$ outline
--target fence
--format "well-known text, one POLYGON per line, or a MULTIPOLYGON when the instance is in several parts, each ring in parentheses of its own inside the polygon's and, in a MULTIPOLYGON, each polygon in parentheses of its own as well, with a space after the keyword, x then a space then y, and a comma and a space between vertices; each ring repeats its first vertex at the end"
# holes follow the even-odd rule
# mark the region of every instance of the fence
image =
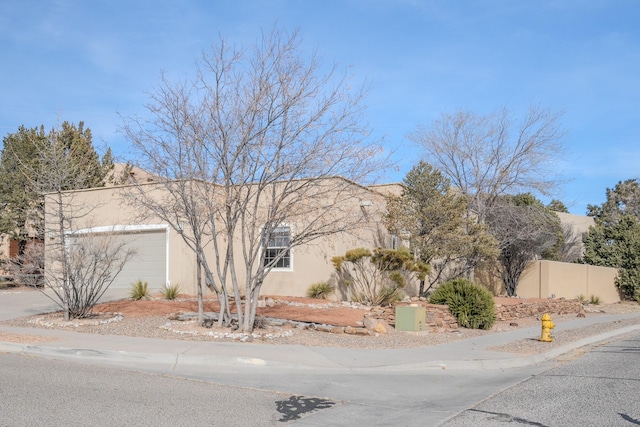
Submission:
POLYGON ((517 295, 521 297, 534 298, 547 298, 551 297, 573 299, 581 295, 587 298, 597 295, 603 303, 614 303, 620 301, 620 296, 614 283, 617 273, 617 269, 608 267, 600 267, 588 265, 541 260, 532 262, 522 275, 517 288, 517 295))

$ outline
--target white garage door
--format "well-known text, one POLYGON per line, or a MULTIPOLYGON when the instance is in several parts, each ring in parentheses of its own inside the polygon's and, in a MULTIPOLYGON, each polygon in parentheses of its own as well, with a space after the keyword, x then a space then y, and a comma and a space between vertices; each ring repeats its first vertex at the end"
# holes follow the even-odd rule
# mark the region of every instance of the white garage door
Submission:
POLYGON ((110 288, 129 289, 132 283, 139 279, 147 282, 150 290, 159 290, 167 281, 167 274, 166 267, 167 261, 166 246, 167 234, 165 230, 155 230, 151 231, 144 231, 124 233, 117 237, 125 243, 123 250, 132 249, 135 253, 124 267, 122 271, 116 278, 110 288))

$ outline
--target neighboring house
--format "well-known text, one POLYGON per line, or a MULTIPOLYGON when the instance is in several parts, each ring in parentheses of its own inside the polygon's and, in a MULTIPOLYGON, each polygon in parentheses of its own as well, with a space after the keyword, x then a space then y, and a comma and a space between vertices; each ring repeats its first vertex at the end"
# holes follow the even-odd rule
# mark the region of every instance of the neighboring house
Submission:
POLYGON ((114 163, 114 167, 107 175, 105 179, 105 186, 114 186, 141 183, 152 182, 157 179, 154 175, 136 166, 124 163, 114 163))
POLYGON ((572 262, 583 256, 584 246, 582 239, 583 235, 588 232, 589 228, 595 225, 595 221, 593 217, 560 212, 555 212, 559 218, 563 229, 565 249, 562 252, 562 260, 568 262, 572 262))
MULTIPOLYGON (((137 253, 113 283, 112 287, 129 289, 132 282, 140 279, 148 282, 150 288, 157 291, 163 284, 180 284, 183 293, 196 294, 196 263, 195 254, 185 243, 179 233, 164 222, 128 201, 127 193, 140 190, 158 192, 157 197, 162 198, 162 188, 153 182, 142 184, 117 186, 71 191, 63 194, 77 206, 92 207, 90 214, 77 219, 73 232, 87 236, 98 236, 102 233, 113 233, 137 253)), ((359 224, 357 229, 319 238, 305 245, 293 248, 266 277, 260 293, 268 295, 304 296, 311 285, 320 281, 335 281, 335 271, 330 258, 357 247, 375 248, 381 246, 389 247, 392 239, 381 226, 386 204, 384 195, 391 191, 398 192, 394 185, 383 186, 384 192, 378 191, 378 187, 365 187, 341 178, 328 178, 342 181, 344 190, 352 192, 352 197, 344 199, 352 206, 339 206, 340 210, 348 209, 356 215, 359 224)), ((264 246, 267 258, 280 251, 291 233, 295 233, 296 223, 282 225, 275 236, 264 246)), ((54 242, 55 234, 47 234, 45 244, 54 242)), ((322 200, 311 200, 306 203, 322 203, 322 200)), ((48 260, 46 269, 52 268, 52 263, 48 260)), ((338 288, 337 297, 345 297, 338 288)))

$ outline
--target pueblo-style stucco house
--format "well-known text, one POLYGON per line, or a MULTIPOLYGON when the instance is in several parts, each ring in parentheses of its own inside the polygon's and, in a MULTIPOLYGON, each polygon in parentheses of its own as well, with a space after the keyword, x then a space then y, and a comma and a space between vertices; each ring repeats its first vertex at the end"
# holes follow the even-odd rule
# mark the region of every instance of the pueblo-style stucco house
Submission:
MULTIPOLYGON (((149 177, 139 180, 136 173, 127 185, 71 191, 63 194, 76 207, 89 207, 89 213, 75 220, 70 234, 80 234, 86 237, 99 236, 109 233, 125 245, 125 249, 131 249, 136 253, 112 284, 112 288, 130 289, 132 283, 138 280, 146 281, 152 291, 157 291, 165 284, 179 284, 183 293, 196 295, 196 256, 184 241, 179 230, 146 211, 144 207, 131 202, 130 195, 137 191, 157 192, 160 199, 164 190, 149 177)), ((267 276, 261 290, 262 295, 304 296, 312 284, 325 281, 335 285, 336 275, 330 258, 354 248, 394 247, 397 241, 384 230, 383 217, 386 207, 386 194, 400 195, 403 187, 399 184, 363 186, 339 177, 326 178, 340 184, 327 186, 349 195, 341 197, 342 203, 330 205, 342 213, 349 211, 354 227, 334 234, 324 235, 306 244, 292 248, 267 276)), ((613 282, 618 270, 612 268, 548 261, 533 261, 521 278, 517 292, 518 296, 533 298, 597 296, 604 302, 616 302, 620 299, 613 282)), ((268 255, 282 250, 282 242, 292 237, 296 230, 304 227, 305 215, 299 215, 297 219, 284 223, 276 230, 277 237, 265 243, 264 249, 268 255)), ((577 244, 577 258, 582 253, 581 236, 594 223, 592 218, 569 214, 559 214, 562 223, 569 227, 577 244)), ((313 213, 314 202, 319 207, 330 194, 324 192, 318 198, 307 192, 305 198, 307 212, 313 213)), ((483 279, 477 274, 476 279, 487 286, 497 295, 504 294, 504 286, 490 278, 483 279)), ((48 232, 45 238, 45 247, 55 246, 57 235, 48 232)), ((336 298, 341 299, 348 297, 344 289, 336 288, 336 298)), ((54 263, 47 254, 45 270, 50 270, 54 263)), ((332 210, 327 210, 323 220, 329 223, 332 219, 332 210)), ((213 248, 210 244, 206 256, 213 261, 213 248)), ((411 297, 417 293, 416 287, 405 289, 411 297)), ((241 272, 243 264, 236 264, 241 272)))
MULTIPOLYGON (((179 284, 182 293, 196 295, 196 256, 184 241, 179 231, 133 202, 127 196, 136 191, 160 192, 158 197, 162 197, 163 186, 146 179, 144 183, 71 191, 62 194, 76 207, 90 207, 90 212, 75 220, 70 235, 99 236, 104 233, 108 233, 125 243, 127 249, 131 249, 136 252, 112 284, 111 288, 130 289, 132 283, 139 279, 147 282, 151 291, 158 291, 164 284, 179 284)), ((400 192, 400 185, 362 186, 339 177, 325 179, 341 180, 340 191, 349 191, 351 195, 342 199, 348 206, 340 205, 340 211, 349 210, 355 217, 357 225, 353 230, 322 236, 306 244, 292 248, 289 252, 267 276, 260 291, 265 295, 305 296, 309 287, 316 282, 335 280, 335 271, 330 258, 357 247, 391 247, 392 239, 384 230, 382 218, 385 208, 385 194, 400 192)), ((284 240, 300 226, 295 220, 277 229, 284 240)), ((45 236, 45 247, 53 247, 57 237, 53 231, 45 236)), ((267 243, 265 251, 278 250, 278 243, 276 239, 267 243)), ((47 269, 54 264, 49 256, 46 261, 47 269)), ((308 204, 324 202, 311 197, 308 204)), ((210 244, 208 257, 213 260, 213 250, 210 244)), ((337 288, 337 298, 344 297, 337 288)), ((205 292, 210 292, 204 285, 205 292)))

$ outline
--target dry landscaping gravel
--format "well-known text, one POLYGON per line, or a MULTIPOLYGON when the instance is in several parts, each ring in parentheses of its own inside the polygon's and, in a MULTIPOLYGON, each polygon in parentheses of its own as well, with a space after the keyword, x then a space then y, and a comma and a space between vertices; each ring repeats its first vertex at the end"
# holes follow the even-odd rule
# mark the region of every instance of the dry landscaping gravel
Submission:
MULTIPOLYGON (((201 341, 250 341, 255 343, 378 349, 425 347, 483 335, 540 325, 538 318, 525 318, 509 321, 499 321, 488 331, 465 329, 411 332, 397 331, 389 326, 387 333, 373 333, 367 336, 321 332, 307 326, 322 323, 312 319, 324 319, 326 324, 354 325, 370 309, 339 303, 333 303, 297 298, 281 300, 273 307, 263 308, 263 315, 291 320, 291 322, 274 322, 277 326, 272 325, 256 329, 252 336, 236 333, 228 329, 204 328, 192 320, 182 321, 177 320, 177 313, 193 311, 194 299, 182 298, 178 301, 167 301, 156 298, 148 301, 135 301, 125 300, 98 306, 96 310, 99 314, 94 318, 65 322, 59 312, 3 322, 5 326, 65 329, 84 333, 201 341)), ((639 312, 638 317, 617 322, 609 322, 583 328, 554 332, 554 341, 550 343, 538 342, 536 336, 497 347, 492 350, 523 354, 540 353, 589 336, 640 323, 640 307, 634 302, 586 307, 586 316, 599 316, 605 313, 618 313, 639 312)), ((0 331, 0 341, 35 342, 43 338, 36 335, 4 334, 0 331)), ((556 325, 575 319, 576 315, 565 315, 552 318, 556 325)), ((209 310, 215 305, 208 305, 209 310)))

